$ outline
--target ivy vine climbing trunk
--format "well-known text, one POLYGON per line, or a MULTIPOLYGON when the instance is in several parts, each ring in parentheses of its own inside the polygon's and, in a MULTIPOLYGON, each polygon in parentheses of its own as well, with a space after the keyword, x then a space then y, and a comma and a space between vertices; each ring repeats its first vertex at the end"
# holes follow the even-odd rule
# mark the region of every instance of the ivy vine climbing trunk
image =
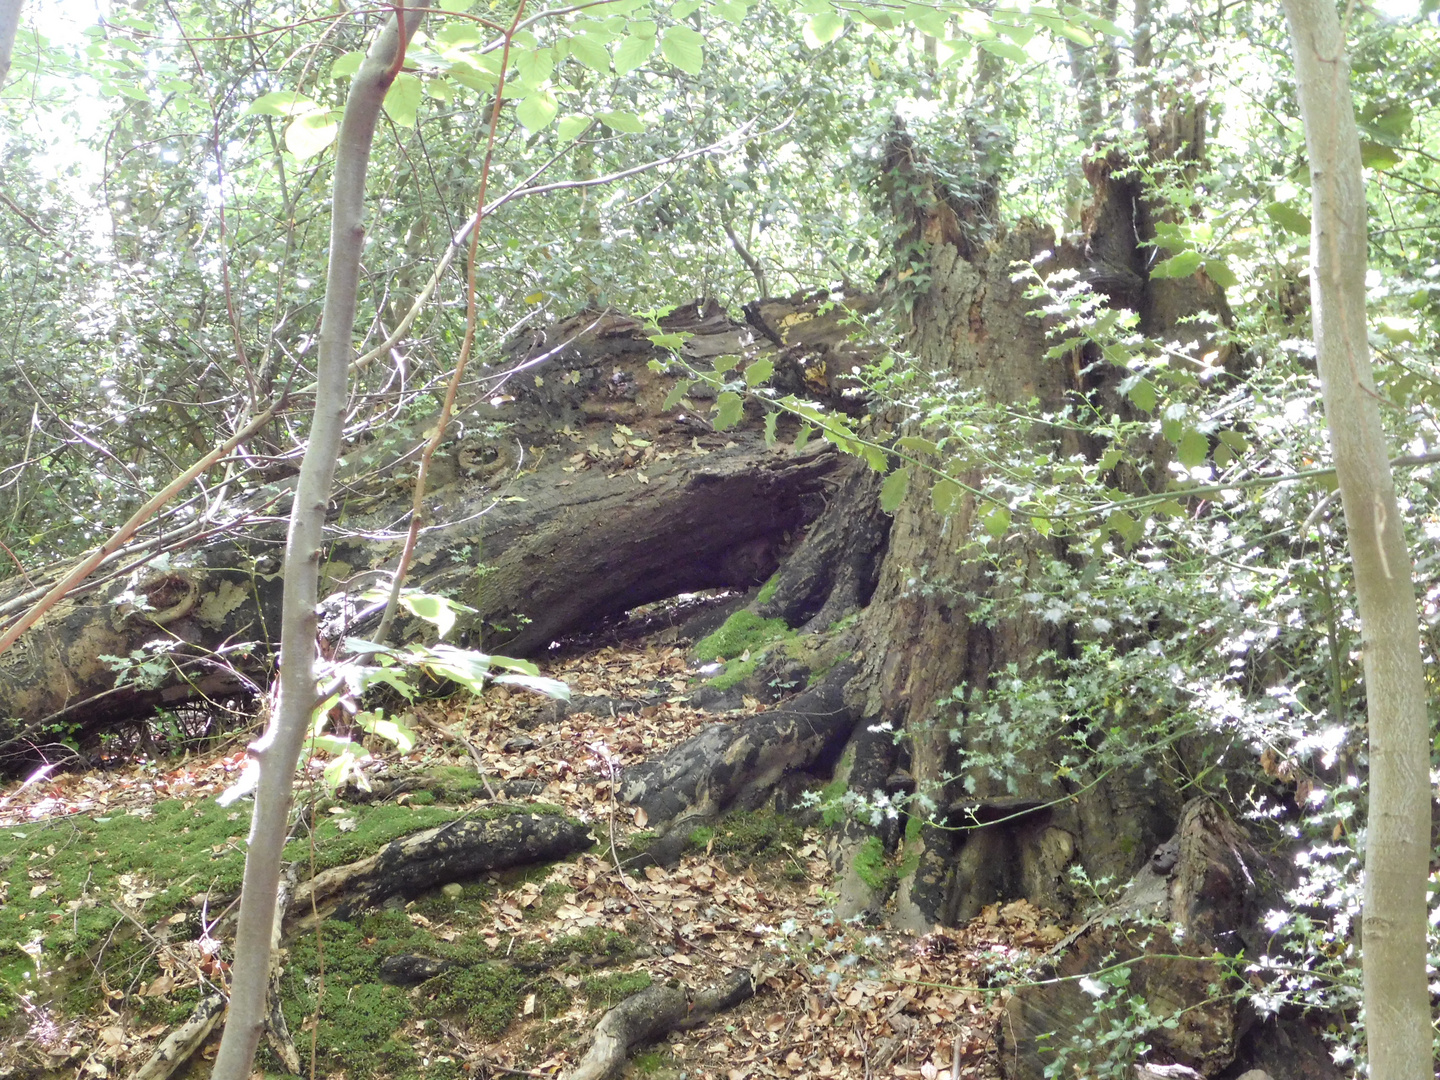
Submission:
POLYGON ((385 95, 399 70, 407 45, 423 18, 429 0, 419 0, 394 13, 380 32, 352 81, 336 145, 328 276, 317 362, 316 399, 310 435, 296 487, 285 556, 278 691, 268 730, 249 749, 259 775, 237 930, 229 1013, 214 1071, 214 1080, 246 1080, 266 1020, 271 936, 296 766, 317 700, 316 649, 318 582, 326 510, 342 439, 356 309, 360 259, 364 242, 364 192, 373 138, 385 95))
POLYGON ((1371 1077, 1376 1080, 1428 1080, 1433 1074, 1430 1001, 1426 981, 1426 892, 1431 840, 1430 745, 1412 566, 1395 493, 1368 350, 1365 304, 1367 252, 1366 206, 1358 132, 1355 123, 1344 37, 1335 6, 1323 0, 1285 0, 1312 177, 1311 291, 1317 359, 1355 576, 1362 631, 1370 768, 1362 928, 1363 995, 1371 1077))

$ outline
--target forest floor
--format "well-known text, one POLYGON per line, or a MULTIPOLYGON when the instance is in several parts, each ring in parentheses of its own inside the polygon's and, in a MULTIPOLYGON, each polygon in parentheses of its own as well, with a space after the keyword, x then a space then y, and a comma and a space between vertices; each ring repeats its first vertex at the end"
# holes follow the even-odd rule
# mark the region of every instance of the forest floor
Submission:
MULTIPOLYGON (((716 715, 689 706, 694 673, 680 644, 651 638, 557 659, 544 672, 568 683, 577 705, 568 709, 505 687, 426 703, 414 711, 421 742, 405 757, 378 746, 366 769, 377 781, 415 773, 474 771, 475 754, 495 787, 527 782, 535 800, 592 823, 599 843, 577 860, 491 876, 473 888, 452 886, 383 913, 441 947, 462 942, 501 963, 512 957, 563 954, 543 979, 522 987, 499 1016, 445 992, 445 975, 391 994, 407 1001, 385 1043, 403 1048, 398 1056, 346 1058, 343 1015, 313 1018, 313 995, 289 1012, 305 1074, 322 1077, 559 1075, 579 1059, 603 1010, 650 982, 675 981, 702 991, 741 967, 753 973, 755 997, 710 1022, 636 1054, 627 1072, 639 1076, 706 1078, 917 1076, 932 1080, 998 1077, 996 1035, 1003 1020, 1004 982, 1064 935, 1066 928, 1023 901, 989 909, 967 927, 915 937, 831 916, 836 881, 818 811, 800 820, 760 812, 732 817, 695 834, 677 867, 618 870, 617 859, 645 824, 611 794, 619 770, 685 740, 705 726, 768 707, 749 698, 741 711, 716 715)), ((0 1075, 130 1076, 152 1053, 166 1030, 224 969, 204 918, 190 922, 153 899, 165 884, 138 871, 107 878, 91 864, 77 900, 43 866, 56 858, 54 844, 21 858, 4 893, 35 905, 54 901, 54 909, 29 914, 57 924, 93 900, 124 914, 154 944, 122 982, 89 952, 88 963, 105 988, 100 1007, 66 1017, 46 1004, 39 946, 29 949, 39 984, 11 1011, 14 1036, 0 1052, 0 1075)), ((0 835, 32 842, 36 828, 59 819, 150 820, 174 799, 198 817, 237 774, 245 756, 239 744, 185 761, 136 761, 105 771, 46 775, 0 793, 0 835)), ((289 965, 311 986, 316 952, 328 956, 326 1001, 350 1003, 357 986, 335 1000, 333 983, 372 969, 346 965, 347 930, 323 922, 320 943, 290 942, 289 965)), ((356 941, 361 951, 386 952, 386 941, 365 922, 356 941)), ((343 801, 322 808, 343 834, 350 811, 343 801)), ((235 835, 213 845, 212 858, 239 858, 235 835)), ((213 1038, 189 1073, 207 1075, 213 1038)), ((428 800, 412 793, 392 800, 417 810, 428 800)))

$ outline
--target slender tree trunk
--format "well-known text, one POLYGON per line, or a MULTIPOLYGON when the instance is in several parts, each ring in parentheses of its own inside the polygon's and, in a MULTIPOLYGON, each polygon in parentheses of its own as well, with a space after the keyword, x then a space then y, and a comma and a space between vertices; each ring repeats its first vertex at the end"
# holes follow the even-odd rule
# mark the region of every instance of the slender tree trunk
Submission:
POLYGON ((7 78, 11 66, 14 42, 17 32, 23 0, 0 0, 0 85, 7 78))
POLYGON ((1326 0, 1285 0, 1312 174, 1312 294, 1314 333, 1332 449, 1344 508, 1362 626, 1365 685, 1369 722, 1370 784, 1362 926, 1363 997, 1372 1080, 1429 1080, 1433 1075, 1430 1008, 1426 979, 1426 892, 1431 830, 1428 723, 1412 569, 1395 494, 1368 351, 1364 292, 1367 256, 1366 202, 1343 35, 1334 5, 1326 0))
POLYGON ((326 510, 341 442, 355 319, 359 263, 364 241, 363 216, 365 183, 373 137, 383 100, 429 0, 419 0, 389 19, 352 81, 337 143, 328 277, 319 350, 315 412, 295 494, 286 551, 277 700, 268 730, 249 750, 260 771, 237 930, 229 1015, 213 1074, 214 1080, 246 1080, 265 1023, 271 935, 296 766, 317 698, 315 663, 317 586, 326 510))

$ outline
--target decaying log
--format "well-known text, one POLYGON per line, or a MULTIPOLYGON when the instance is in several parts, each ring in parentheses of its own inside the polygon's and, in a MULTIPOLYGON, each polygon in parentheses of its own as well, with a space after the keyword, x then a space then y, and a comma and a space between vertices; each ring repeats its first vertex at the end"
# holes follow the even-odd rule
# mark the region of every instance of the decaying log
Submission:
POLYGON ((314 924, 316 911, 322 919, 331 916, 343 918, 397 895, 412 898, 439 885, 471 879, 487 871, 561 859, 591 847, 593 840, 588 826, 562 815, 534 813, 519 809, 486 818, 467 817, 390 842, 373 855, 356 862, 327 870, 296 887, 290 927, 299 930, 314 924))
MULTIPOLYGON (((797 422, 782 419, 779 443, 766 445, 761 408, 751 403, 739 426, 716 432, 711 421, 715 392, 701 383, 665 408, 684 369, 652 370, 672 356, 651 344, 645 322, 622 315, 588 313, 525 336, 492 371, 485 398, 462 409, 433 468, 422 537, 407 585, 451 595, 477 609, 458 629, 473 644, 521 655, 543 650, 556 638, 648 602, 710 588, 747 588, 764 581, 820 510, 843 457, 818 440, 796 453, 787 437, 797 422), (502 371, 520 365, 525 373, 506 379, 502 371)), ((292 479, 282 479, 234 498, 235 518, 211 524, 204 542, 147 543, 66 599, 0 657, 0 718, 0 752, 25 750, 51 724, 98 728, 190 700, 249 694, 267 678, 280 586, 278 560, 292 479), (128 657, 153 642, 163 642, 168 660, 122 686, 103 656, 128 657), (234 646, 252 642, 243 660, 234 646)), ((384 443, 348 446, 331 507, 331 531, 337 538, 326 561, 326 632, 334 639, 367 632, 379 617, 358 594, 387 582, 399 551, 411 496, 404 455, 423 440, 427 420, 406 429, 386 429, 384 443)), ((706 370, 718 355, 771 358, 773 389, 854 408, 840 396, 860 355, 849 343, 848 312, 873 310, 874 300, 860 296, 832 306, 828 294, 766 302, 760 310, 767 332, 731 319, 715 304, 689 305, 660 320, 663 331, 693 333, 680 352, 706 370)), ((0 624, 24 610, 18 584, 0 590, 0 624)), ((421 623, 401 633, 432 632, 421 623)))
POLYGON ((133 1075, 132 1080, 165 1080, 184 1064, 208 1037, 225 1011, 227 1000, 223 994, 217 992, 207 996, 199 1002, 186 1022, 168 1035, 155 1052, 133 1075))
POLYGON ((673 1031, 690 1029, 707 1022, 717 1014, 733 1007, 754 994, 754 984, 749 971, 739 970, 719 985, 695 994, 679 983, 656 984, 628 998, 607 1012, 596 1026, 591 1046, 584 1057, 564 1080, 609 1080, 623 1068, 631 1046, 656 1040, 673 1031))

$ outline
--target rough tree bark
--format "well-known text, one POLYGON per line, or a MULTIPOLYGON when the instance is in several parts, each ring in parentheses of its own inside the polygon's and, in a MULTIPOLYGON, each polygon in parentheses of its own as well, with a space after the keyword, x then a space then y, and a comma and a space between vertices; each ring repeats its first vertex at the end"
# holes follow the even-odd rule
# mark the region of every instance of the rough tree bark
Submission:
POLYGON ((228 1017, 212 1076, 217 1080, 246 1080, 267 1018, 271 940, 296 767, 318 695, 315 652, 319 575, 327 508, 342 440, 357 301, 360 258, 364 242, 364 194, 371 147, 383 100, 399 69, 407 45, 423 18, 429 0, 421 0, 388 19, 353 78, 337 139, 328 276, 317 363, 316 400, 309 440, 296 485, 286 550, 281 621, 281 651, 274 711, 264 735, 249 747, 252 764, 259 772, 236 934, 228 1017))
POLYGON ((1366 205, 1358 131, 1355 125, 1344 36, 1334 6, 1317 0, 1285 0, 1312 177, 1311 293, 1317 358, 1355 577, 1362 629, 1370 769, 1362 927, 1363 994, 1371 1076, 1377 1080, 1419 1080, 1433 1076, 1432 1019, 1426 978, 1427 884, 1431 843, 1430 744, 1412 567, 1398 507, 1368 351, 1365 294, 1367 255, 1366 205))

